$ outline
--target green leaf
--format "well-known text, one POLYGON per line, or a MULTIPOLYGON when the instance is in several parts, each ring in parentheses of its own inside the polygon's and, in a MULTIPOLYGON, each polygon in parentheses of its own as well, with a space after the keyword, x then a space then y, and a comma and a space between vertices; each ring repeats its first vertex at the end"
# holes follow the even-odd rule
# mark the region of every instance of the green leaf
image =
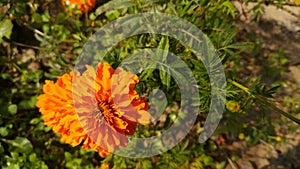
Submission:
POLYGON ((103 13, 114 10, 126 8, 136 5, 134 0, 113 0, 101 6, 96 9, 95 14, 97 16, 101 15, 103 13))
POLYGON ((42 18, 40 14, 36 13, 33 13, 31 17, 33 23, 34 22, 38 22, 38 23, 42 22, 42 18))
POLYGON ((0 127, 0 135, 5 137, 6 136, 8 135, 8 132, 6 127, 0 127))
POLYGON ((226 10, 228 15, 229 13, 234 19, 235 16, 236 8, 233 4, 233 3, 229 1, 226 1, 222 3, 222 6, 228 8, 226 10))
POLYGON ((183 151, 187 148, 189 144, 189 139, 188 141, 187 139, 181 147, 181 151, 183 151))
POLYGON ((281 87, 281 85, 279 84, 266 91, 265 92, 264 94, 269 97, 273 97, 272 94, 276 93, 277 89, 281 87))
POLYGON ((50 16, 49 11, 46 10, 44 14, 42 15, 41 16, 42 21, 45 22, 50 22, 51 17, 50 16))
POLYGON ((161 57, 163 58, 162 61, 166 61, 167 55, 168 57, 169 45, 169 41, 168 37, 163 36, 161 40, 158 45, 158 49, 162 49, 163 50, 159 50, 159 54, 161 54, 157 57, 161 57))
POLYGON ((143 71, 141 75, 140 74, 140 79, 145 79, 143 80, 150 79, 153 75, 153 71, 156 69, 150 68, 148 69, 143 71))
POLYGON ((231 29, 230 31, 229 29, 227 33, 226 31, 226 35, 224 35, 226 39, 225 40, 221 42, 223 46, 225 46, 231 43, 232 43, 232 42, 235 37, 237 33, 237 29, 231 29))
POLYGON ((169 71, 165 69, 163 72, 163 70, 159 70, 160 78, 163 85, 164 85, 169 89, 171 81, 170 72, 169 71))
POLYGON ((19 109, 26 109, 26 110, 30 109, 34 109, 37 101, 37 96, 31 96, 33 97, 29 97, 31 98, 27 100, 22 100, 19 104, 19 106, 18 104, 19 109))
POLYGON ((216 169, 224 169, 226 166, 226 161, 223 161, 223 162, 216 164, 216 169))
POLYGON ((209 165, 213 164, 214 161, 213 160, 210 156, 204 156, 203 159, 203 163, 205 166, 209 166, 209 165))
POLYGON ((114 11, 109 11, 105 13, 105 15, 108 19, 112 21, 112 20, 117 19, 120 15, 119 11, 117 10, 112 10, 114 11))
POLYGON ((29 160, 30 162, 34 163, 39 161, 39 160, 36 155, 37 154, 33 153, 31 155, 30 153, 29 160))
POLYGON ((66 160, 69 161, 72 159, 72 154, 68 152, 65 152, 64 155, 66 160))
POLYGON ((17 113, 17 105, 16 104, 12 104, 8 106, 8 112, 13 115, 17 113))
POLYGON ((240 42, 242 43, 237 43, 229 45, 223 48, 228 48, 240 50, 249 50, 253 48, 254 44, 251 42, 240 42))
POLYGON ((56 17, 55 22, 58 23, 64 23, 66 21, 66 17, 67 19, 66 13, 59 13, 56 17))
POLYGON ((0 154, 4 153, 5 150, 4 149, 0 141, 0 154))
POLYGON ((91 20, 95 20, 97 18, 95 14, 94 13, 90 13, 89 18, 91 20))
POLYGON ((40 121, 41 123, 41 119, 39 118, 32 118, 34 119, 30 120, 29 124, 33 124, 34 125, 39 123, 40 121))
POLYGON ((149 160, 144 159, 142 162, 142 165, 144 169, 149 169, 153 168, 151 161, 149 160))
POLYGON ((31 143, 27 138, 21 137, 17 137, 13 140, 1 139, 2 141, 7 143, 8 145, 9 143, 10 151, 12 152, 29 153, 33 151, 33 147, 31 143))
POLYGON ((12 20, 6 19, 2 21, 0 21, 0 45, 2 42, 2 38, 5 37, 9 39, 12 32, 13 26, 12 22, 10 21, 12 20))
POLYGON ((11 164, 7 167, 3 169, 20 169, 20 164, 18 163, 14 164, 11 164))

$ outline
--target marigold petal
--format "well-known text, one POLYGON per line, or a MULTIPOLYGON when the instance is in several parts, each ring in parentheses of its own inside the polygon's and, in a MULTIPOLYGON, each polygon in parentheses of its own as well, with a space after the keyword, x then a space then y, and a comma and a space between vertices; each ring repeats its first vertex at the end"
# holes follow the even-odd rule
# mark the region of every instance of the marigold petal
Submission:
POLYGON ((110 90, 111 88, 111 79, 113 72, 114 74, 114 70, 108 63, 104 62, 102 62, 98 64, 96 70, 96 76, 95 81, 100 84, 103 88, 103 90, 110 90))

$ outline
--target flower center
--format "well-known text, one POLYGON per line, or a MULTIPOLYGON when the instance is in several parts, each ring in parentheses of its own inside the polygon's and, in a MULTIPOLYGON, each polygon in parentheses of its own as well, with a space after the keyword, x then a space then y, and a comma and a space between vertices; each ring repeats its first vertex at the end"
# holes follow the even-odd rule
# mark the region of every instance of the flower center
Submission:
POLYGON ((102 114, 104 111, 105 111, 108 106, 107 105, 105 102, 99 102, 98 104, 98 108, 102 114))
POLYGON ((96 115, 96 119, 100 121, 103 120, 103 117, 106 121, 107 122, 111 124, 112 122, 113 112, 112 114, 112 109, 108 103, 106 102, 98 102, 98 108, 99 110, 96 115))

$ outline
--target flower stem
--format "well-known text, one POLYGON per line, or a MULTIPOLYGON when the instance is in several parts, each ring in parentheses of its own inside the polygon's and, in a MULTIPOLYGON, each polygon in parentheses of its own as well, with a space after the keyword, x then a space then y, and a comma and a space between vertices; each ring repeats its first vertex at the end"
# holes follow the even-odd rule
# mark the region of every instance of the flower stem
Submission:
POLYGON ((247 93, 248 94, 252 94, 249 92, 249 88, 248 88, 237 82, 232 80, 227 80, 235 86, 241 89, 247 93))

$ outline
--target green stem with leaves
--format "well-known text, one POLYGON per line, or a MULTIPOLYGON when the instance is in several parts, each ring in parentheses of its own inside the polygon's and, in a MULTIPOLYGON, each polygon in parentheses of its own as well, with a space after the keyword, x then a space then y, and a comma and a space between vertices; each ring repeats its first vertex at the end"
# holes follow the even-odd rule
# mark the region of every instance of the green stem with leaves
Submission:
POLYGON ((229 82, 236 87, 242 90, 253 97, 254 98, 260 101, 262 104, 286 117, 298 124, 300 125, 300 119, 282 110, 274 105, 264 96, 256 94, 251 93, 251 92, 248 88, 241 84, 237 82, 232 80, 228 80, 228 82, 229 82))

